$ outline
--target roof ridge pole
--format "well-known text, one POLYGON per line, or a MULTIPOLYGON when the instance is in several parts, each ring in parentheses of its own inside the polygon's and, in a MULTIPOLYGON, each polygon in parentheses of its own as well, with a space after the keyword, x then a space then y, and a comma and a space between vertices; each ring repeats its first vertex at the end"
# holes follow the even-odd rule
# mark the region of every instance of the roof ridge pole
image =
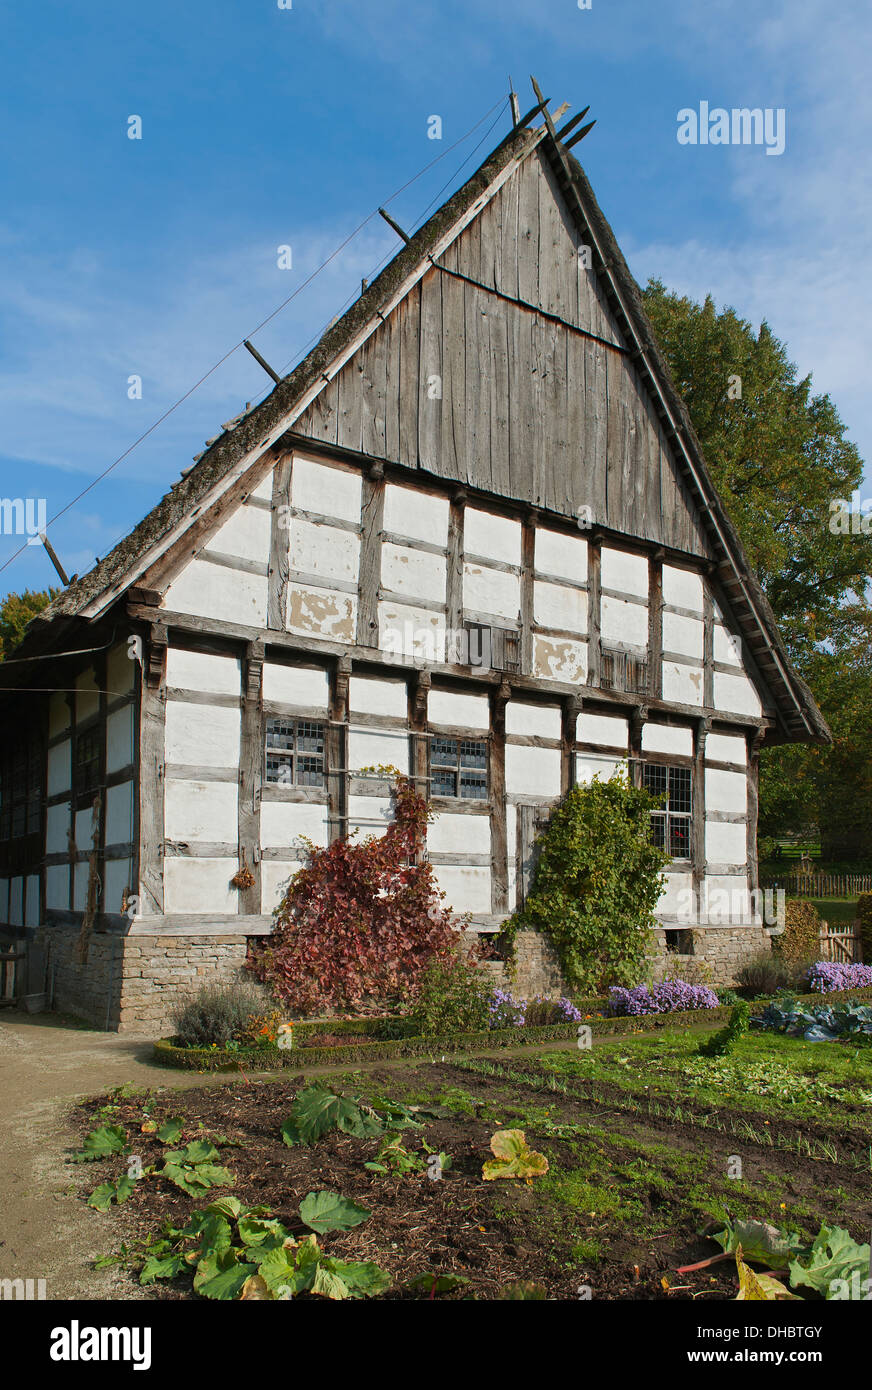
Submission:
POLYGON ((509 99, 513 123, 514 127, 517 128, 520 120, 520 109, 518 95, 514 90, 511 75, 509 75, 509 99))

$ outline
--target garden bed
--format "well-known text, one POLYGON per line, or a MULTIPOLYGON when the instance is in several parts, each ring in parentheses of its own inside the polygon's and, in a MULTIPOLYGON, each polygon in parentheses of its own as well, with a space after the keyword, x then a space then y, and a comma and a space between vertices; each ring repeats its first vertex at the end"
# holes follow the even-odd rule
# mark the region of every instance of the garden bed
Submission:
MULTIPOLYGON (((171 1037, 154 1042, 154 1059, 168 1066, 194 1071, 273 1070, 290 1068, 297 1072, 333 1063, 340 1065, 405 1058, 445 1056, 459 1053, 480 1054, 493 1050, 564 1041, 576 1037, 580 1024, 570 1023, 435 1035, 386 1038, 373 1037, 371 1042, 338 1043, 330 1047, 298 1046, 286 1050, 271 1044, 245 1049, 179 1047, 171 1037)), ((583 1018, 595 1038, 661 1030, 667 1027, 681 1029, 708 1024, 715 1025, 727 1022, 733 1006, 726 1004, 716 1008, 647 1015, 607 1017, 593 1015, 583 1018)), ((336 1035, 378 1034, 388 1024, 392 1030, 402 1027, 402 1020, 368 1019, 303 1021, 295 1025, 295 1032, 300 1038, 326 1032, 336 1035)), ((872 987, 797 996, 800 1002, 833 1002, 847 998, 872 998, 872 987)), ((768 1000, 752 1001, 762 1009, 768 1000)))
MULTIPOLYGON (((301 1237, 300 1205, 312 1190, 333 1190, 371 1213, 360 1226, 324 1237, 322 1244, 338 1259, 376 1262, 392 1279, 381 1299, 504 1298, 511 1283, 535 1280, 545 1297, 577 1300, 584 1285, 595 1300, 732 1300, 737 1292, 737 1270, 733 1259, 687 1271, 719 1248, 700 1232, 721 1229, 729 1210, 735 1217, 786 1224, 812 1239, 823 1221, 846 1228, 856 1240, 868 1239, 868 1156, 872 1133, 869 1065, 846 1051, 771 1035, 748 1035, 730 1058, 706 1060, 673 1015, 656 1020, 667 1031, 609 1041, 592 1053, 568 1050, 487 1060, 449 1059, 338 1077, 332 1084, 342 1095, 427 1107, 421 1128, 400 1132, 407 1150, 445 1151, 453 1161, 441 1181, 430 1181, 425 1170, 404 1174, 372 1170, 381 1140, 332 1130, 310 1145, 282 1143, 282 1127, 306 1082, 303 1076, 203 1086, 185 1092, 110 1096, 79 1108, 82 1133, 103 1122, 121 1126, 146 1168, 167 1158, 155 1125, 178 1115, 180 1145, 205 1140, 217 1145, 231 1180, 194 1199, 160 1176, 140 1180, 124 1206, 112 1209, 114 1232, 101 1248, 129 1272, 133 1297, 187 1300, 192 1297, 191 1271, 140 1288, 141 1243, 228 1193, 247 1206, 263 1205, 301 1237), (493 1133, 516 1126, 549 1162, 548 1173, 531 1181, 482 1181, 493 1133), (730 1176, 729 1161, 742 1156, 742 1179, 730 1176), (461 1282, 434 1291, 439 1275, 461 1282)), ((128 1160, 120 1154, 93 1166, 93 1184, 125 1172, 128 1160)))

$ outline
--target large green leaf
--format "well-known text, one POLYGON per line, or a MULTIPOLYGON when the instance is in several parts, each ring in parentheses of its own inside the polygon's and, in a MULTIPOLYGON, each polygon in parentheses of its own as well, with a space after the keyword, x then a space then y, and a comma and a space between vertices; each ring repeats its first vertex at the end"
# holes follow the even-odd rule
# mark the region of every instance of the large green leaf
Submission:
POLYGON ((856 1243, 845 1229, 836 1227, 831 1228, 823 1224, 806 1260, 792 1260, 790 1264, 790 1283, 792 1287, 807 1286, 822 1294, 828 1299, 841 1295, 841 1291, 833 1288, 834 1281, 839 1280, 850 1282, 854 1273, 862 1284, 870 1275, 870 1245, 856 1243))
POLYGON ((800 1301, 798 1295, 792 1294, 781 1282, 770 1275, 756 1272, 742 1259, 742 1249, 740 1245, 736 1253, 736 1262, 739 1279, 739 1291, 735 1301, 800 1301))
POLYGON ((548 1160, 544 1155, 530 1148, 527 1143, 524 1131, 517 1129, 496 1131, 491 1140, 491 1149, 495 1158, 486 1162, 483 1166, 483 1179, 488 1180, 507 1178, 529 1178, 542 1175, 548 1171, 548 1160))
POLYGON ((319 1085, 309 1085, 295 1098, 290 1115, 281 1128, 283 1140, 289 1147, 298 1144, 311 1145, 326 1132, 337 1128, 351 1136, 363 1138, 383 1133, 384 1125, 378 1117, 364 1111, 356 1101, 339 1095, 319 1085))
POLYGON ((327 1273, 340 1279, 347 1288, 347 1296, 354 1298, 375 1297, 387 1291, 392 1286, 392 1279, 389 1273, 372 1262, 354 1262, 324 1257, 320 1265, 327 1273))
POLYGON ((124 1175, 116 1181, 107 1181, 97 1187, 88 1199, 88 1205, 97 1210, 108 1211, 113 1201, 119 1205, 127 1201, 136 1186, 136 1179, 124 1175))
POLYGON ((182 1117, 174 1117, 165 1121, 156 1131, 156 1138, 161 1142, 167 1144, 176 1143, 181 1137, 183 1131, 184 1121, 182 1117))
POLYGON ((341 1195, 334 1191, 325 1190, 309 1193, 300 1204, 300 1216, 304 1223, 319 1234, 350 1229, 367 1220, 371 1214, 370 1210, 341 1195))
POLYGON ((139 1279, 140 1284, 144 1286, 150 1284, 159 1279, 172 1279, 186 1268, 186 1261, 181 1255, 173 1254, 163 1257, 149 1256, 140 1274, 139 1279))
POLYGON ((82 1151, 72 1156, 72 1161, 78 1162, 98 1160, 125 1151, 127 1144, 127 1134, 121 1125, 104 1125, 89 1133, 84 1140, 82 1151))
POLYGON ((759 1221, 738 1219, 729 1221, 724 1230, 712 1236, 727 1254, 735 1254, 741 1249, 743 1260, 763 1264, 770 1268, 787 1269, 789 1260, 805 1248, 798 1232, 792 1231, 759 1221))
POLYGON ((248 1278, 258 1272, 254 1264, 239 1262, 235 1250, 230 1249, 208 1254, 200 1261, 194 1279, 194 1288, 201 1296, 209 1299, 225 1301, 233 1300, 239 1297, 248 1278))
POLYGON ((289 1235, 287 1229, 277 1219, 269 1219, 259 1216, 248 1215, 239 1217, 238 1228, 240 1237, 244 1245, 249 1247, 262 1245, 269 1240, 273 1240, 279 1246, 289 1235))
POLYGON ((218 1150, 208 1142, 196 1141, 182 1150, 167 1151, 163 1168, 158 1170, 158 1174, 167 1178, 191 1196, 198 1197, 213 1187, 233 1184, 233 1175, 225 1168, 213 1161, 220 1157, 218 1150))

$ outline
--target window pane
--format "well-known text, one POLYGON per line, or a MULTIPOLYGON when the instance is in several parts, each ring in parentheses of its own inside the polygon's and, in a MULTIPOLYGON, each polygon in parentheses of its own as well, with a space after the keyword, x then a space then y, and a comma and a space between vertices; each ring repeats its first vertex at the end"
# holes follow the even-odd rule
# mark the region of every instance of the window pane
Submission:
POLYGON ((296 760, 297 772, 297 784, 307 786, 319 786, 324 785, 323 762, 321 758, 309 755, 299 755, 296 760))
POLYGON ((669 816, 669 853, 674 858, 690 858, 690 818, 686 816, 669 816))
POLYGON ((659 799, 665 799, 667 792, 667 769, 664 765, 644 763, 642 767, 643 779, 643 787, 659 799))
POLYGON ((294 744, 294 722, 277 719, 269 719, 267 723, 266 748, 277 748, 292 751, 294 744))
POLYGON ((463 740, 460 743, 460 764, 462 768, 473 768, 486 769, 486 743, 477 741, 463 740))
POLYGON ((433 768, 431 782, 431 795, 452 797, 456 796, 456 775, 453 771, 443 768, 433 768))
POLYGON ((460 794, 461 798, 482 799, 487 799, 487 793, 486 774, 463 770, 460 776, 460 794))
POLYGON ((670 767, 669 772, 669 809, 674 812, 689 813, 691 809, 691 773, 689 768, 681 767, 670 767))
POLYGON ((297 725, 297 750, 302 751, 323 754, 324 748, 324 725, 303 721, 299 721, 297 725))
POLYGON ((655 813, 651 815, 651 838, 654 845, 661 849, 665 849, 666 845, 666 819, 665 814, 659 813, 655 813))
POLYGON ((289 785, 293 784, 293 757, 267 753, 266 762, 266 780, 270 783, 289 785))
POLYGON ((458 741, 441 737, 434 737, 431 741, 431 762, 435 765, 456 767, 458 754, 458 741))

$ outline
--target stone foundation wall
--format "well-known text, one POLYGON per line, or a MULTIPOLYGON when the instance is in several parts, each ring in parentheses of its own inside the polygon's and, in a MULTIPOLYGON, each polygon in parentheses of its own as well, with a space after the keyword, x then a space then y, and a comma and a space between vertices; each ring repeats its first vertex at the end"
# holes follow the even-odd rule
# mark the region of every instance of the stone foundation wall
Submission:
POLYGON ((171 1030, 171 1013, 178 1001, 203 984, 253 979, 243 968, 248 942, 244 935, 181 937, 150 935, 123 936, 97 933, 90 938, 86 963, 81 963, 78 956, 79 929, 50 926, 37 929, 35 940, 47 956, 49 985, 53 984, 54 1008, 88 1020, 100 1028, 159 1037, 171 1030))
POLYGON ((655 976, 660 976, 666 968, 683 978, 690 975, 702 962, 710 973, 711 983, 717 986, 735 984, 737 971, 758 952, 771 950, 771 939, 764 927, 753 925, 741 926, 718 926, 689 930, 693 950, 689 953, 667 952, 665 929, 655 930, 656 950, 654 961, 655 976))

